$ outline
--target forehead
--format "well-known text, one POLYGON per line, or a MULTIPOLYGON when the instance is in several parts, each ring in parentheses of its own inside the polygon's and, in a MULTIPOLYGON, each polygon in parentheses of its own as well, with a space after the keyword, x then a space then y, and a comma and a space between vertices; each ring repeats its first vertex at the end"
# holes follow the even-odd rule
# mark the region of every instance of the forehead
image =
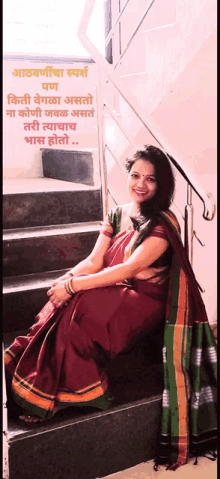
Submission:
POLYGON ((149 161, 141 159, 138 159, 133 165, 131 169, 131 172, 137 172, 143 175, 155 175, 155 170, 154 165, 152 165, 149 161))

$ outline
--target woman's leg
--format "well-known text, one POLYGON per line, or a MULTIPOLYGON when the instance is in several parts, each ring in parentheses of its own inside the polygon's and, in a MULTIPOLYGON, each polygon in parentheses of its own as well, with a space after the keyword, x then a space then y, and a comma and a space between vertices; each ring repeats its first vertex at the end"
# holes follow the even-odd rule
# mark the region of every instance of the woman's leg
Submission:
MULTIPOLYGON (((52 416, 53 412, 64 406, 88 404, 95 405, 99 397, 105 396, 107 387, 102 381, 102 373, 99 366, 99 355, 100 347, 109 357, 114 357, 129 346, 140 333, 149 331, 160 321, 164 313, 162 303, 137 292, 130 288, 122 286, 111 286, 113 287, 99 288, 79 293, 73 298, 66 308, 50 321, 50 327, 43 327, 32 339, 19 364, 18 373, 29 386, 30 394, 32 393, 32 380, 34 376, 34 386, 40 407, 43 399, 54 396, 54 406, 49 404, 48 415, 43 406, 43 411, 41 419, 52 416)), ((38 414, 33 413, 31 404, 28 414, 21 414, 21 418, 28 422, 37 422, 38 414)), ((21 394, 23 398, 25 393, 22 389, 21 394)))

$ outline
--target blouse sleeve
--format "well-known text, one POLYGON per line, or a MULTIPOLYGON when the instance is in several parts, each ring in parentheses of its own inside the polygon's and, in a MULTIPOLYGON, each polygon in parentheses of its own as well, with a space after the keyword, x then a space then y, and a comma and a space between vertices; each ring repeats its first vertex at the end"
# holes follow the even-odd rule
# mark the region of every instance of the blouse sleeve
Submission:
POLYGON ((100 234, 104 234, 106 236, 110 238, 112 238, 113 232, 113 227, 110 219, 110 215, 108 214, 107 214, 103 222, 100 230, 100 234))
POLYGON ((101 228, 100 233, 105 235, 111 238, 118 234, 120 231, 122 209, 120 206, 116 206, 116 207, 110 210, 106 216, 101 228))
POLYGON ((169 243, 169 238, 167 234, 163 225, 159 224, 155 225, 150 234, 151 237, 156 237, 164 239, 168 241, 169 243))

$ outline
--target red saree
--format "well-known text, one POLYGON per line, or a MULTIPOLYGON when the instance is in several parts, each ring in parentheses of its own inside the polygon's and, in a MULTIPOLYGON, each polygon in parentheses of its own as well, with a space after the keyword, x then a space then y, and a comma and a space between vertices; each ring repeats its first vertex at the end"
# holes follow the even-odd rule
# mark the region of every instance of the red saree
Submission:
MULTIPOLYGON (((73 297, 65 308, 57 309, 49 301, 38 315, 35 323, 26 336, 17 337, 11 346, 5 352, 6 369, 12 379, 12 391, 15 401, 31 414, 44 418, 50 418, 55 412, 64 407, 89 405, 102 409, 110 407, 106 369, 102 364, 102 351, 110 360, 126 348, 140 335, 149 331, 163 321, 165 316, 168 282, 161 284, 151 283, 147 280, 134 280, 131 284, 127 282, 117 284, 113 286, 93 289, 78 293, 73 297)), ((114 265, 123 262, 125 250, 135 232, 132 230, 115 235, 105 258, 105 267, 114 265)))
MULTIPOLYGON (((155 464, 155 469, 160 464, 165 464, 174 470, 180 465, 186 463, 190 455, 198 456, 210 451, 215 455, 217 431, 217 404, 216 400, 217 378, 217 363, 216 346, 196 280, 181 242, 178 224, 174 215, 169 211, 159 214, 159 223, 150 234, 168 239, 173 248, 172 263, 168 281, 158 284, 145 280, 135 280, 117 284, 111 287, 99 288, 77 293, 64 309, 56 310, 49 301, 39 314, 28 335, 24 337, 18 337, 5 353, 6 370, 12 377, 12 390, 15 400, 31 414, 49 418, 60 408, 75 405, 90 405, 106 410, 110 405, 106 369, 103 365, 103 353, 110 359, 126 348, 140 335, 149 331, 161 323, 164 327, 163 363, 164 367, 164 388, 162 398, 161 432, 155 464)), ((111 266, 123 262, 129 253, 129 243, 135 231, 131 230, 120 233, 121 207, 111 211, 103 233, 108 236, 115 235, 105 256, 104 267, 111 266)))

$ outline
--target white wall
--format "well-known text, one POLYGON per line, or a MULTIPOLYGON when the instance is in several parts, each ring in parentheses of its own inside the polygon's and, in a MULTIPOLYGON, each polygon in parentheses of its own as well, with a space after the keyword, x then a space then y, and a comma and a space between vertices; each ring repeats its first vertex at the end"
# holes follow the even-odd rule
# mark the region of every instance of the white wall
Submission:
MULTIPOLYGON (((170 86, 203 46, 205 42, 216 28, 217 12, 217 0, 166 0, 154 0, 148 13, 123 58, 116 69, 123 83, 132 93, 140 105, 148 114, 152 114, 169 91, 170 86)), ((131 0, 121 19, 121 46, 123 50, 144 10, 151 1, 139 0, 131 0)), ((133 136, 139 132, 140 125, 121 97, 116 93, 114 103, 118 105, 117 112, 121 118, 122 124, 126 126, 129 135, 133 136)), ((113 132, 113 122, 108 122, 110 130, 109 141, 114 151, 117 152, 119 135, 117 127, 113 132)), ((116 61, 119 55, 119 33, 117 29, 114 35, 113 48, 116 61)), ((120 153, 128 146, 122 134, 120 140, 120 153)), ((113 14, 114 20, 118 13, 118 2, 113 0, 113 14)))
MULTIPOLYGON (((206 40, 217 26, 217 4, 216 0, 166 0, 154 0, 154 1, 141 26, 124 56, 122 61, 116 69, 123 79, 124 83, 132 89, 141 105, 150 113, 154 111, 169 87, 201 48, 206 40)), ((150 2, 145 0, 131 0, 126 8, 121 21, 121 38, 122 50, 126 44, 146 7, 150 2)), ((119 41, 115 35, 114 47, 116 59, 118 56, 118 47, 119 41)), ((118 2, 112 2, 116 6, 118 2)))
MULTIPOLYGON (((205 43, 203 47, 176 80, 162 102, 154 112, 153 117, 167 140, 181 156, 188 165, 194 170, 201 185, 217 199, 217 61, 217 35, 216 30, 205 43)), ((206 246, 202 247, 194 238, 194 250, 193 267, 198 281, 205 291, 203 296, 208 312, 210 322, 217 321, 216 305, 217 301, 217 216, 210 222, 202 219, 203 206, 198 197, 193 193, 194 217, 194 228, 197 235, 206 246)), ((183 208, 185 197, 184 186, 180 184, 176 199, 177 204, 183 208)))
MULTIPOLYGON (((120 74, 122 79, 141 105, 152 117, 166 141, 194 172, 203 187, 217 197, 216 175, 217 169, 217 150, 216 113, 217 98, 216 53, 216 1, 201 1, 195 0, 163 2, 159 0, 154 2, 151 11, 151 17, 147 18, 131 48, 126 54, 124 64, 120 65, 120 74), (160 15, 153 15, 153 10, 160 7, 160 15)), ((205 244, 203 248, 195 238, 194 247, 193 267, 198 281, 205 291, 203 295, 210 323, 214 323, 217 319, 216 313, 217 295, 217 275, 216 271, 217 255, 217 226, 216 217, 210 223, 202 218, 203 206, 199 198, 193 193, 194 215, 194 228, 198 237, 205 244)), ((118 117, 133 141, 140 145, 151 143, 158 146, 155 140, 140 124, 124 101, 119 98, 117 111, 118 117)), ((106 129, 110 146, 115 154, 119 153, 119 158, 122 164, 127 156, 131 155, 132 150, 124 136, 110 118, 106 116, 106 129)), ((123 173, 112 161, 109 170, 109 186, 118 203, 129 200, 123 173)), ((175 202, 178 208, 173 207, 183 229, 183 215, 186 202, 186 183, 176 172, 177 184, 175 202)), ((136 17, 131 9, 127 21, 136 17)), ((110 207, 114 204, 110 198, 110 207)), ((139 6, 144 4, 140 1, 139 6)))

